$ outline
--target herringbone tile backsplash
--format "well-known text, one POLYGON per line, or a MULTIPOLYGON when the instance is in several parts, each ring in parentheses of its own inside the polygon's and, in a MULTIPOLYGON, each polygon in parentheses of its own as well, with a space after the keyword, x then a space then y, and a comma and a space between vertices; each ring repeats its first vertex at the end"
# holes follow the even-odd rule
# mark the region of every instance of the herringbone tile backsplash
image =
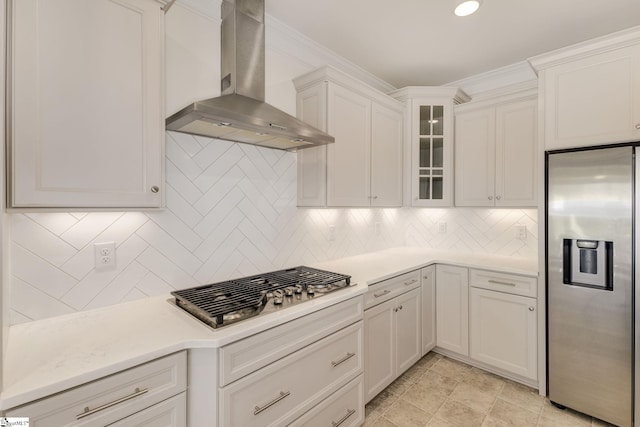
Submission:
POLYGON ((537 211, 517 209, 413 209, 308 209, 296 207, 296 155, 291 153, 174 133, 166 133, 166 209, 158 212, 58 213, 11 214, 11 323, 15 324, 169 292, 173 290, 276 269, 399 246, 421 246, 444 249, 532 257, 537 255, 537 211), (94 269, 94 242, 116 242, 116 270, 100 271, 94 269), (527 226, 527 240, 516 239, 515 224, 527 226), (441 223, 446 223, 446 232, 440 232, 441 223), (333 237, 329 231, 330 226, 335 226, 333 237))

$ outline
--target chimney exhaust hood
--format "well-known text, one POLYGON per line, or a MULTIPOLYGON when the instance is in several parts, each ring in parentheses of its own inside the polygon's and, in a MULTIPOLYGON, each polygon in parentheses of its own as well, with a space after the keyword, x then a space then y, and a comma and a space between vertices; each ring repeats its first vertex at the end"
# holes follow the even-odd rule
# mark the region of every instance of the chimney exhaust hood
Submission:
POLYGON ((222 4, 221 41, 221 96, 193 103, 167 118, 166 125, 167 130, 199 135, 284 150, 295 150, 333 143, 333 137, 264 102, 265 96, 265 47, 264 0, 224 0, 222 4))

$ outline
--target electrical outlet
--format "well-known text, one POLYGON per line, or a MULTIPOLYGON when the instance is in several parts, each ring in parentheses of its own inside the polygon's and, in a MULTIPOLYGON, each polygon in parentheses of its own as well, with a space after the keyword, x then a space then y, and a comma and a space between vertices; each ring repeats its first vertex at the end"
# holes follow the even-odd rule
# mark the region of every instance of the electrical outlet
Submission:
POLYGON ((376 235, 380 235, 381 233, 381 224, 380 222, 376 222, 374 225, 374 234, 376 235))
POLYGON ((101 243, 94 243, 94 255, 95 259, 94 261, 96 270, 108 270, 115 269, 116 263, 115 242, 105 242, 101 243))
POLYGON ((438 225, 438 232, 441 234, 445 234, 447 231, 447 223, 445 222, 439 222, 438 225))
POLYGON ((527 229, 525 225, 519 225, 519 224, 515 226, 516 230, 516 238, 522 240, 526 240, 527 238, 527 229))
POLYGON ((329 225, 328 230, 328 235, 327 240, 330 241, 334 241, 335 239, 335 226, 333 225, 329 225))

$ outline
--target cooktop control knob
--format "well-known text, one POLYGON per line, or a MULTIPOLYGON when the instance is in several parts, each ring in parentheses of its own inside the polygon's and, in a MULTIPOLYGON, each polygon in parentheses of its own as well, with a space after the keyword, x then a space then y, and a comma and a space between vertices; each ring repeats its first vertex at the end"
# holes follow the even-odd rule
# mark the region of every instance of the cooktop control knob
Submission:
POLYGON ((294 296, 293 295, 294 289, 293 287, 287 287, 284 289, 285 295, 285 296, 290 297, 294 296))
POLYGON ((307 295, 309 296, 313 296, 315 295, 315 291, 314 287, 309 285, 308 287, 307 285, 307 295))
POLYGON ((273 301, 274 305, 281 305, 283 302, 283 297, 284 295, 282 290, 276 290, 274 291, 273 292, 273 301))
POLYGON ((294 290, 295 293, 298 294, 302 294, 303 289, 302 285, 295 285, 294 290))

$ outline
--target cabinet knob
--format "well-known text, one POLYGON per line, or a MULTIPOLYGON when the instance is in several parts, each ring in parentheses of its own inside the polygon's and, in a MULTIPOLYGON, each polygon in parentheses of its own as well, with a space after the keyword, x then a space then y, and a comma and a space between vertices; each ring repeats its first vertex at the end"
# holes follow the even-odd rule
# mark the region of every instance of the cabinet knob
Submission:
POLYGON ((636 130, 637 129, 640 129, 640 123, 639 123, 635 125, 636 130))
POLYGON ((159 188, 158 186, 152 186, 151 188, 151 192, 154 193, 158 193, 160 189, 159 188))
POLYGON ((531 306, 527 309, 529 309, 529 311, 534 311, 535 309, 535 308, 531 306))
POLYGON ((488 200, 493 200, 493 196, 488 196, 488 200))
POLYGON ((501 200, 501 196, 496 196, 496 200, 501 200))

